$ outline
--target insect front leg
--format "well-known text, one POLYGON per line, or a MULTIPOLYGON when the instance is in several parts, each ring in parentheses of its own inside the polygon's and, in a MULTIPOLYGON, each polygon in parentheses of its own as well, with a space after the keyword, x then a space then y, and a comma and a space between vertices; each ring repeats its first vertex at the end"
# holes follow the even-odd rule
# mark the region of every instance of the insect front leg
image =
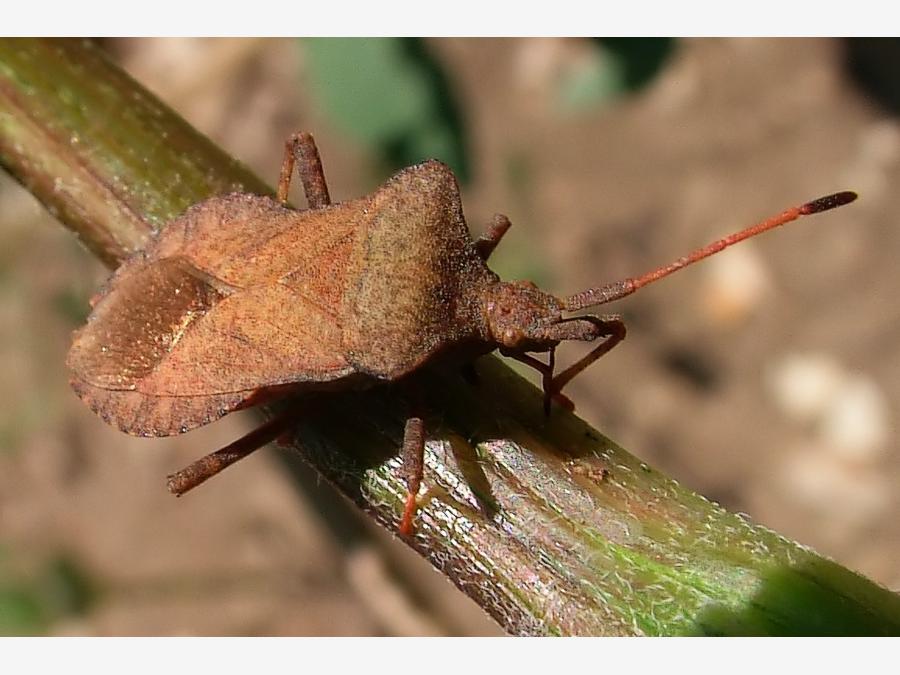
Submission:
MULTIPOLYGON (((553 396, 559 395, 563 387, 567 384, 577 375, 609 351, 625 338, 626 332, 626 326, 619 317, 614 315, 600 317, 588 316, 574 318, 568 321, 574 328, 578 322, 588 322, 596 328, 595 338, 601 337, 606 338, 599 345, 578 361, 551 379, 549 385, 549 394, 553 396)), ((584 339, 582 338, 566 337, 562 334, 562 339, 584 339)), ((564 322, 556 326, 565 326, 564 322)), ((545 382, 545 393, 547 393, 547 386, 545 382)))
POLYGON ((483 260, 487 260, 500 241, 511 226, 511 222, 505 215, 499 214, 495 214, 488 229, 475 243, 475 247, 478 254, 483 260))
POLYGON ((309 208, 314 209, 321 208, 331 204, 330 198, 319 153, 313 136, 307 132, 299 132, 290 137, 286 143, 283 162, 279 181, 277 197, 282 204, 287 204, 292 175, 295 164, 303 186, 309 208))
POLYGON ((546 415, 550 415, 551 400, 555 399, 559 404, 569 410, 574 410, 574 403, 560 392, 553 390, 552 384, 555 365, 555 347, 549 350, 548 363, 544 363, 527 353, 515 352, 500 350, 503 355, 514 359, 538 371, 542 377, 542 388, 544 395, 543 407, 546 415))
POLYGON ((413 521, 417 505, 417 497, 424 474, 424 455, 425 441, 424 422, 421 417, 410 417, 406 422, 401 453, 401 457, 403 464, 402 470, 407 483, 408 493, 405 507, 399 528, 401 534, 407 536, 411 535, 413 531, 413 521))
POLYGON ((549 351, 549 359, 548 363, 544 363, 533 356, 526 353, 511 351, 507 351, 501 348, 500 353, 505 356, 512 358, 538 371, 542 377, 542 387, 544 394, 544 405, 545 413, 549 415, 551 385, 555 363, 555 347, 549 351))

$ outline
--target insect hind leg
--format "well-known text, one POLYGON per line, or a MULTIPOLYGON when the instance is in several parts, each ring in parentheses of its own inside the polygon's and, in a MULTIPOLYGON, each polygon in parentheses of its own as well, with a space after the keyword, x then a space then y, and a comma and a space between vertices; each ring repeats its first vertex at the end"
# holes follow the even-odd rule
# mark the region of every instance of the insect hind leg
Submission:
POLYGON ((177 472, 167 477, 167 487, 169 491, 179 497, 280 436, 296 423, 296 408, 287 408, 254 430, 227 446, 203 457, 177 472))
POLYGON ((287 203, 293 170, 296 164, 298 174, 301 180, 310 210, 328 206, 331 202, 318 150, 313 136, 307 132, 300 132, 291 136, 285 144, 285 150, 279 182, 277 196, 282 205, 287 203))

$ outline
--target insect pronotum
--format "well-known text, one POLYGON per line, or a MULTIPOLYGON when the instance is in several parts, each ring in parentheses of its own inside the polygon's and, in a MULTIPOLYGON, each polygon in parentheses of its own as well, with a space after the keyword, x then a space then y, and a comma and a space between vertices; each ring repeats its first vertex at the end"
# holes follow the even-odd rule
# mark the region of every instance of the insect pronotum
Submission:
MULTIPOLYGON (((438 360, 463 365, 495 349, 536 369, 541 374, 546 414, 568 382, 625 338, 625 326, 617 315, 569 314, 609 303, 742 240, 797 219, 850 203, 857 195, 845 191, 796 206, 640 276, 616 281, 560 298, 542 291, 529 281, 502 282, 485 264, 511 223, 498 214, 484 235, 473 242, 464 219, 457 182, 449 167, 433 159, 402 170, 369 196, 332 205, 313 136, 300 132, 287 141, 277 197, 248 194, 217 196, 197 204, 172 221, 144 250, 119 267, 97 299, 86 325, 76 332, 68 358, 74 391, 104 420, 131 434, 154 437, 178 434, 213 421, 230 412, 299 392, 369 386, 402 378, 438 360), (561 340, 599 341, 598 345, 574 364, 555 374, 554 351, 561 340), (310 208, 298 211, 286 203, 295 165, 310 208), (546 364, 531 354, 548 352, 546 364)), ((291 414, 282 414, 225 448, 206 456, 169 477, 168 488, 179 496, 284 432, 293 422, 291 414)), ((422 418, 413 413, 407 421, 401 451, 409 495, 399 524, 400 533, 411 534, 423 469, 425 430, 422 418)))

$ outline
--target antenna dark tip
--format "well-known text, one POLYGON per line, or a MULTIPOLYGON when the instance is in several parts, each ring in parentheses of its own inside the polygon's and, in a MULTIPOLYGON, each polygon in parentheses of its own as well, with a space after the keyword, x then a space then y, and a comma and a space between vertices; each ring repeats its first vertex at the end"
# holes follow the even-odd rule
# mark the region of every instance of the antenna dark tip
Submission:
POLYGON ((856 200, 858 196, 857 193, 850 191, 844 191, 823 197, 807 203, 800 207, 800 210, 803 215, 808 215, 822 212, 848 204, 856 200))

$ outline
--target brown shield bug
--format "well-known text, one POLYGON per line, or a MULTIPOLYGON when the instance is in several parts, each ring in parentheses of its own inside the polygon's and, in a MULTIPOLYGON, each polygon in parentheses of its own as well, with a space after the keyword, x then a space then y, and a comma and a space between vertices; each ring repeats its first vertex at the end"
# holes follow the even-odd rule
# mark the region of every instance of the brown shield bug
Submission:
MULTIPOLYGON (((499 214, 483 237, 473 242, 463 216, 458 185, 449 167, 432 160, 404 169, 369 196, 332 205, 313 137, 301 132, 287 141, 277 198, 248 194, 219 195, 191 207, 116 271, 95 303, 87 324, 75 334, 68 360, 74 391, 105 421, 134 436, 174 435, 211 422, 232 411, 298 392, 373 385, 398 380, 435 361, 467 363, 495 349, 540 371, 547 414, 566 383, 625 338, 625 326, 616 315, 566 315, 616 300, 737 242, 799 218, 846 204, 857 198, 853 192, 842 192, 794 207, 641 276, 616 281, 558 299, 526 281, 503 282, 485 263, 511 224, 499 214), (554 350, 562 340, 593 341, 603 339, 593 350, 563 371, 554 375, 554 350), (310 208, 297 211, 286 204, 295 162, 310 208), (548 352, 548 364, 530 354, 548 352)), ((180 495, 279 435, 291 424, 291 414, 281 414, 239 440, 169 477, 169 490, 180 495)), ((402 451, 409 493, 399 531, 410 534, 422 476, 425 433, 422 418, 413 415, 406 423, 402 451)))

